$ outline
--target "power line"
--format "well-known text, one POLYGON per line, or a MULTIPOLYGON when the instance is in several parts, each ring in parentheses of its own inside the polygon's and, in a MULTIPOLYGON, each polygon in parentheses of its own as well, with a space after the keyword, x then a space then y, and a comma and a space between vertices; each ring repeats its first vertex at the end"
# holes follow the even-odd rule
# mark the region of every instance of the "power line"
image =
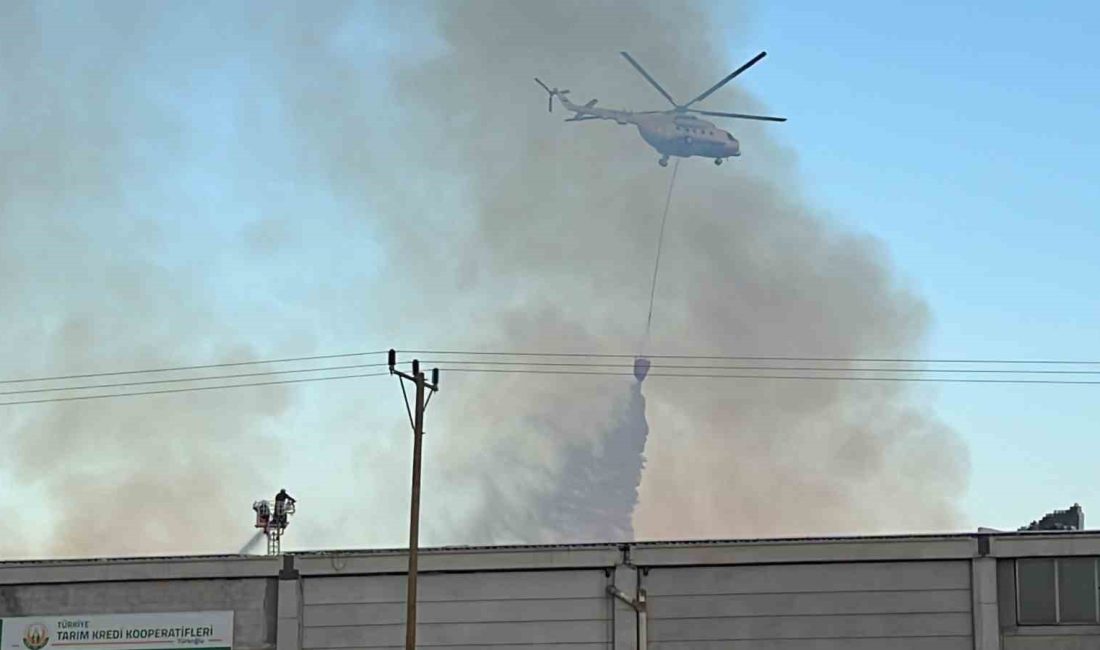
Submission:
MULTIPOLYGON (((940 368, 862 367, 795 366, 773 365, 701 365, 663 364, 656 366, 662 370, 735 371, 843 372, 848 373, 954 373, 1036 375, 1100 375, 1100 370, 1092 371, 1013 370, 1004 370, 1004 368, 960 368, 956 367, 940 368)), ((620 368, 632 366, 630 364, 612 363, 512 361, 466 361, 450 359, 428 360, 422 363, 459 363, 468 365, 509 366, 620 368)))
POLYGON ((1084 360, 999 359, 933 358, 887 358, 865 357, 827 357, 736 355, 681 355, 659 354, 599 353, 579 352, 573 353, 553 352, 460 351, 456 350, 401 350, 400 352, 410 354, 437 355, 541 357, 560 358, 625 358, 632 359, 642 356, 651 359, 707 360, 728 361, 782 361, 855 363, 860 362, 903 363, 949 363, 1042 365, 1100 365, 1100 361, 1084 360))
POLYGON ((360 352, 280 358, 196 365, 165 367, 146 369, 89 373, 0 380, 0 384, 24 383, 80 379, 137 374, 164 373, 191 370, 207 369, 267 364, 321 360, 385 354, 386 350, 385 351, 360 352))
MULTIPOLYGON (((648 377, 693 379, 782 380, 870 382, 915 383, 1008 384, 1023 385, 1100 385, 1100 381, 1077 380, 1023 379, 990 379, 931 377, 867 377, 827 375, 727 374, 650 372, 648 377)), ((356 374, 224 385, 191 387, 161 390, 45 398, 40 399, 0 402, 0 407, 9 406, 168 394, 238 388, 268 386, 384 376, 390 373, 362 373, 356 374)), ((447 372, 470 373, 579 376, 583 375, 627 377, 633 376, 632 372, 530 369, 518 368, 484 368, 452 367, 440 369, 447 372)), ((45 390, 67 390, 105 388, 113 385, 73 387, 45 390)), ((193 378, 179 381, 196 381, 233 378, 241 375, 218 377, 193 378)), ((364 367, 375 367, 382 364, 364 364, 364 367)), ((885 372, 897 372, 890 369, 881 369, 885 372)), ((704 367, 699 370, 714 369, 704 367)), ((313 371, 327 369, 307 369, 313 371)))
POLYGON ((44 393, 75 390, 86 390, 153 385, 232 379, 289 374, 338 370, 361 369, 386 366, 386 363, 374 363, 370 364, 355 364, 314 368, 296 369, 222 375, 215 375, 203 377, 193 377, 100 384, 27 389, 0 392, 0 396, 44 393))
POLYGON ((16 401, 10 402, 0 402, 0 407, 7 406, 102 399, 121 397, 128 397, 179 393, 237 388, 256 387, 347 379, 386 376, 390 373, 369 373, 298 379, 225 385, 193 387, 150 391, 144 391, 125 393, 114 393, 99 395, 89 395, 16 401))
MULTIPOLYGON (((668 373, 656 373, 650 372, 647 377, 714 379, 747 379, 758 380, 763 379, 786 380, 887 382, 1006 384, 1090 385, 1100 385, 1100 381, 1077 380, 977 379, 954 378, 904 377, 857 377, 806 375, 770 375, 756 374, 746 375, 724 374, 668 373)), ((548 370, 455 368, 444 368, 439 370, 448 372, 554 375, 633 376, 632 372, 548 370)))
MULTIPOLYGON (((1026 370, 955 368, 853 368, 759 365, 707 365, 661 364, 657 370, 726 371, 840 372, 846 373, 859 372, 929 373, 1023 375, 1100 375, 1100 370, 1026 370)), ((166 379, 13 390, 0 392, 0 397, 68 391, 122 388, 129 387, 238 379, 265 376, 384 367, 387 363, 370 363, 293 369, 166 379)), ((604 369, 631 368, 629 364, 611 363, 514 361, 469 361, 452 359, 448 360, 428 360, 423 363, 443 363, 462 364, 466 366, 505 366, 518 369, 565 368, 579 368, 604 369)), ((687 375, 703 377, 708 376, 694 372, 687 375)), ((672 376, 673 373, 661 372, 661 376, 672 376)), ((482 369, 466 367, 470 372, 482 369)))
MULTIPOLYGON (((1100 369, 1064 370, 1044 369, 972 368, 822 367, 775 365, 703 365, 670 364, 658 366, 650 377, 713 379, 772 379, 826 381, 882 381, 895 382, 1041 384, 1094 385, 1100 381, 1028 379, 1028 375, 1099 375, 1100 369), (1010 379, 985 379, 949 377, 867 377, 845 376, 851 373, 871 373, 876 372, 915 374, 980 374, 1017 375, 1010 379), (755 374, 705 374, 709 371, 750 371, 755 374), (840 375, 802 374, 821 372, 844 373, 840 375), (764 372, 799 373, 795 374, 756 374, 764 372)), ((569 352, 532 352, 425 350, 411 353, 437 355, 443 358, 427 362, 477 367, 447 367, 452 372, 516 373, 521 374, 591 374, 609 376, 629 376, 628 365, 611 361, 637 358, 632 354, 569 352), (624 372, 598 372, 603 368, 623 368, 624 372), (546 368, 586 370, 550 370, 546 368), (474 359, 452 358, 463 356, 474 359)), ((1098 361, 1075 360, 920 358, 821 357, 742 355, 675 355, 665 354, 646 357, 676 361, 794 361, 818 363, 986 364, 1039 366, 1050 365, 1100 366, 1098 361)), ((0 392, 0 396, 6 396, 197 382, 220 381, 253 377, 380 367, 385 363, 373 363, 177 378, 42 388, 31 388, 0 392)), ((12 384, 132 375, 334 359, 385 354, 379 351, 289 357, 209 364, 0 380, 0 384, 12 384)), ((160 391, 145 391, 0 402, 0 406, 146 395, 326 380, 330 377, 185 388, 160 391)), ((373 376, 368 374, 339 376, 332 379, 373 376)))
MULTIPOLYGON (((769 361, 847 363, 970 364, 1029 365, 1100 365, 1100 361, 1056 359, 1040 360, 1034 359, 894 358, 859 357, 833 357, 738 355, 691 355, 651 354, 646 358, 691 361, 769 361)), ((386 354, 385 350, 251 360, 230 362, 61 375, 0 379, 0 385, 161 373, 270 364, 325 360, 386 354)), ((406 350, 401 352, 412 354, 482 357, 561 358, 590 359, 635 359, 638 355, 625 353, 481 351, 467 350, 406 350)), ((457 359, 449 359, 451 363, 467 362, 457 359)))

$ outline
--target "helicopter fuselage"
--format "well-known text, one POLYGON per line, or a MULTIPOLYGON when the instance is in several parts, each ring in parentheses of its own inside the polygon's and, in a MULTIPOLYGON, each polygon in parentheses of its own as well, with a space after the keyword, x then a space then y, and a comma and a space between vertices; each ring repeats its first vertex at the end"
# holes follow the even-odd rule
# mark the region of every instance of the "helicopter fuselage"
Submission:
POLYGON ((664 156, 690 157, 695 156, 717 159, 740 156, 739 142, 728 132, 707 121, 689 116, 666 115, 638 116, 636 124, 639 133, 646 142, 664 156))
POLYGON ((662 155, 661 163, 666 164, 669 156, 688 158, 694 156, 713 158, 717 163, 726 158, 740 156, 739 142, 728 132, 705 120, 693 116, 672 111, 649 113, 642 113, 596 107, 594 103, 582 105, 572 103, 563 94, 555 93, 562 105, 575 115, 565 121, 609 120, 621 125, 635 125, 642 139, 662 155))

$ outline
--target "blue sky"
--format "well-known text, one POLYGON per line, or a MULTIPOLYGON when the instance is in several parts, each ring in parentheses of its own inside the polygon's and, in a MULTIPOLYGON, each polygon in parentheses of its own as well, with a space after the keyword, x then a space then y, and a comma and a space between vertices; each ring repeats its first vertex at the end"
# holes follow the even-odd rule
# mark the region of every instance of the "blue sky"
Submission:
MULTIPOLYGON (((929 301, 935 321, 925 355, 935 358, 1100 359, 1100 304, 1096 292, 1100 269, 1100 131, 1096 121, 1100 104, 1100 59, 1094 39, 1100 28, 1100 7, 1078 1, 1049 6, 1022 3, 759 3, 754 4, 745 44, 730 55, 734 59, 748 58, 754 48, 768 49, 770 57, 742 81, 778 113, 791 117, 777 135, 799 153, 806 192, 827 207, 835 220, 884 240, 902 276, 929 301)), ((966 502, 973 524, 1008 527, 1076 500, 1100 509, 1094 462, 1100 449, 1100 403, 1094 387, 946 386, 938 388, 941 413, 970 444, 973 475, 966 502)))

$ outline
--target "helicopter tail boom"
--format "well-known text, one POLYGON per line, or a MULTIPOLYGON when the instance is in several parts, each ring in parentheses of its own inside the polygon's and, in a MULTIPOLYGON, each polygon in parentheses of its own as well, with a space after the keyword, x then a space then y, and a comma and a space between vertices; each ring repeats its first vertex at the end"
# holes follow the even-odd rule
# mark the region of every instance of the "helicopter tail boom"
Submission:
POLYGON ((551 88, 544 83, 537 77, 534 79, 538 85, 542 87, 548 94, 548 112, 552 113, 553 99, 557 96, 565 108, 572 110, 572 103, 567 100, 566 96, 570 91, 566 89, 551 88))
POLYGON ((574 114, 565 121, 583 121, 599 119, 612 120, 622 124, 632 123, 633 112, 595 107, 599 100, 593 99, 582 105, 575 104, 566 97, 569 91, 548 86, 538 78, 534 78, 537 84, 548 93, 548 111, 552 113, 553 100, 556 96, 565 109, 574 114))

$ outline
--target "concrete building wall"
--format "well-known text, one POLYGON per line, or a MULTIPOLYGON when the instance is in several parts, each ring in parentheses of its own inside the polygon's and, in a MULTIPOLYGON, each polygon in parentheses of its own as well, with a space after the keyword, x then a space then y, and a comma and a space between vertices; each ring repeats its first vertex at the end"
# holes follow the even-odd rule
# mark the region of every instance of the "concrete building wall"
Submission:
POLYGON ((273 650, 276 642, 276 630, 274 612, 276 581, 272 578, 209 578, 185 580, 131 580, 112 582, 91 582, 28 584, 0 586, 0 617, 9 617, 81 614, 151 613, 182 611, 234 611, 234 647, 239 650, 273 650))
POLYGON ((970 566, 966 561, 930 561, 771 565, 653 569, 647 577, 650 648, 661 650, 701 650, 736 647, 748 650, 773 650, 811 647, 817 650, 855 650, 884 648, 962 650, 973 649, 970 566))
MULTIPOLYGON (((484 573, 428 573, 419 582, 418 645, 436 648, 490 647, 501 649, 545 650, 566 644, 577 650, 606 650, 611 642, 611 603, 606 591, 609 579, 604 571, 588 569, 541 572, 511 571, 484 573)), ((308 578, 304 583, 303 650, 333 650, 351 648, 403 648, 404 634, 406 579, 401 575, 308 578)))
MULTIPOLYGON (((1100 610, 1097 614, 1097 624, 1043 625, 1024 625, 1019 622, 1018 609, 1016 562, 1019 558, 997 560, 997 576, 999 623, 1003 650, 1100 650, 1100 610)), ((1087 555, 1060 554, 1056 557, 1091 557, 1087 555)), ((1022 559, 1043 557, 1029 554, 1022 559)), ((1100 593, 1096 605, 1100 609, 1100 593)), ((1100 584, 1093 587, 1100 589, 1100 584)))
MULTIPOLYGON (((1017 534, 492 548, 425 550, 421 556, 419 647, 436 648, 667 650, 734 648, 745 650, 815 650, 889 648, 929 650, 1100 650, 1100 563, 1096 563, 1097 615, 1095 624, 1034 624, 1017 616, 1017 561, 1030 566, 1049 559, 1069 570, 1100 556, 1100 533, 1017 534)), ((406 554, 396 551, 295 554, 277 558, 207 557, 17 563, 0 563, 0 617, 214 610, 234 611, 234 646, 239 650, 348 650, 403 647, 406 554)))

